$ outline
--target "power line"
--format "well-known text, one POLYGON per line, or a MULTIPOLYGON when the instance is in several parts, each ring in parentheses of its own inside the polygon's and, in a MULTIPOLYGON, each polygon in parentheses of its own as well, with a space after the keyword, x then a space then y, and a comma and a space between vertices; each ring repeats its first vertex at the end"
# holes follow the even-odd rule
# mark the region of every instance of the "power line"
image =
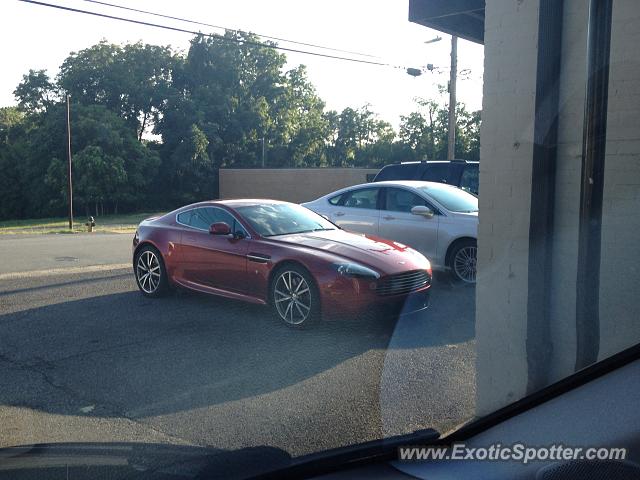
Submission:
MULTIPOLYGON (((198 21, 154 12, 96 0, 82 0, 86 2, 110 7, 159 17, 197 25, 205 26, 218 29, 239 31, 237 29, 233 29, 221 26, 198 21)), ((253 32, 251 32, 258 36, 267 39, 316 48, 331 51, 373 58, 380 58, 379 56, 353 51, 340 49, 311 43, 307 43, 283 38, 260 34, 253 32)))
POLYGON ((344 61, 401 69, 405 69, 405 67, 388 63, 380 62, 369 60, 352 58, 314 52, 268 44, 264 43, 237 39, 214 34, 203 33, 176 27, 169 26, 121 17, 95 12, 33 0, 18 0, 22 2, 73 12, 132 23, 152 27, 200 36, 204 36, 218 39, 224 41, 285 51, 344 61))

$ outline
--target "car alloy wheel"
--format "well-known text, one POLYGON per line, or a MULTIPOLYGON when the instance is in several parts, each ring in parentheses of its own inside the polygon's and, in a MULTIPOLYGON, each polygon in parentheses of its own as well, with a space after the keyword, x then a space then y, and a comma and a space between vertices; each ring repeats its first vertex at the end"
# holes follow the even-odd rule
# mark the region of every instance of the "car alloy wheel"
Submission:
POLYGON ((468 283, 476 283, 477 257, 477 245, 466 245, 456 250, 453 262, 453 269, 457 278, 468 283))
POLYGON ((159 260, 156 254, 150 250, 144 250, 138 257, 136 268, 136 273, 138 284, 143 291, 148 294, 152 294, 157 291, 161 283, 161 276, 162 272, 159 260))
POLYGON ((300 273, 290 270, 285 270, 277 278, 275 283, 273 300, 277 311, 281 319, 291 325, 300 325, 308 319, 312 311, 312 301, 311 288, 307 281, 300 273))

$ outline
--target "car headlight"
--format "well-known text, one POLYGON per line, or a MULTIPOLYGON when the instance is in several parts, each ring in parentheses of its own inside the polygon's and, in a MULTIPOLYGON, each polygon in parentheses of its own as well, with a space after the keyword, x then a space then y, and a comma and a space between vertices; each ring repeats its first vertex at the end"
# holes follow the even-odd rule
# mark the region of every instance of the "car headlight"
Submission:
POLYGON ((335 265, 338 272, 342 275, 354 277, 376 279, 380 278, 380 274, 372 269, 355 263, 341 263, 335 265))

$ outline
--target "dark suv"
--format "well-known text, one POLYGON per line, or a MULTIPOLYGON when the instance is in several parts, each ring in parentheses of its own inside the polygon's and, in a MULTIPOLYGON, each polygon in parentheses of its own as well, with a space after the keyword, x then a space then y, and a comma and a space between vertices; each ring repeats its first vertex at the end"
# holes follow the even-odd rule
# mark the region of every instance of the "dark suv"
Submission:
POLYGON ((420 180, 444 183, 456 186, 477 195, 478 193, 479 162, 475 161, 455 160, 450 161, 437 161, 405 162, 398 164, 388 165, 382 168, 373 179, 374 182, 392 180, 420 180))

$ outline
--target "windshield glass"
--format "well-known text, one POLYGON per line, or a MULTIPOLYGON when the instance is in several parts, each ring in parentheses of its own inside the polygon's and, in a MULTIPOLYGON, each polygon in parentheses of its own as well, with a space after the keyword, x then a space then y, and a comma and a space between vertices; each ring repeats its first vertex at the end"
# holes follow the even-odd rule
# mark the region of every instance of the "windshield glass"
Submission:
POLYGON ((469 213, 478 211, 478 198, 461 189, 452 187, 442 184, 432 184, 428 186, 417 187, 418 190, 423 192, 432 198, 446 209, 453 212, 462 212, 469 213))
POLYGON ((303 233, 326 230, 332 230, 336 229, 335 225, 325 219, 321 216, 301 206, 290 204, 264 204, 250 206, 238 207, 237 210, 247 221, 258 234, 265 237, 288 234, 303 233))

